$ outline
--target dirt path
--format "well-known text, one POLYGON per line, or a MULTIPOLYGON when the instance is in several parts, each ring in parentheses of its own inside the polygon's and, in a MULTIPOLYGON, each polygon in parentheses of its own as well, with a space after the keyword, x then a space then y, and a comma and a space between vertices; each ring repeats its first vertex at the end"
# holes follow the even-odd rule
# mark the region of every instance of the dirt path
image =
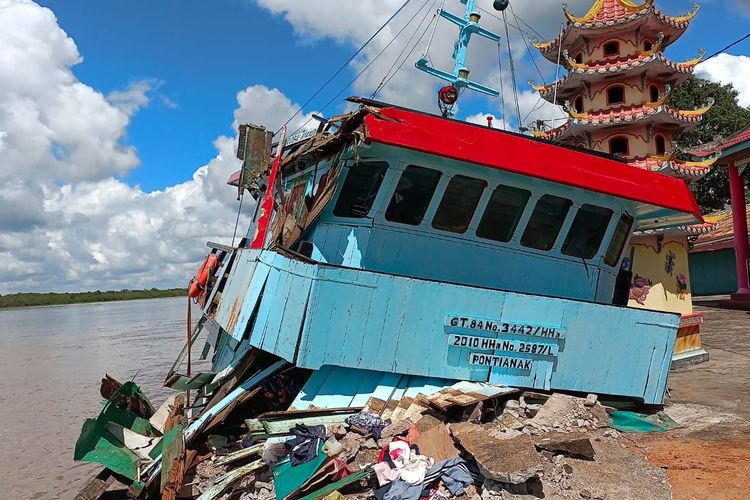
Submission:
POLYGON ((651 464, 665 469, 670 482, 675 500, 699 499, 746 499, 750 494, 750 443, 748 439, 749 425, 718 424, 696 432, 675 431, 668 433, 633 436, 623 439, 631 449, 638 449, 645 454, 651 464))

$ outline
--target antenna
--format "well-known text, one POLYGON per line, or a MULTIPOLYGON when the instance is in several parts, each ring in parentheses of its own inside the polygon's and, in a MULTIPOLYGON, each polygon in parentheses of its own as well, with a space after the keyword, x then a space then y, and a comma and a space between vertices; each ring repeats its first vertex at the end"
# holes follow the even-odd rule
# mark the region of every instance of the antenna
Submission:
MULTIPOLYGON (((458 97, 460 89, 466 88, 495 97, 499 95, 499 91, 472 81, 468 79, 470 71, 465 65, 465 61, 471 36, 475 34, 496 42, 500 40, 500 36, 479 26, 480 14, 476 6, 476 0, 460 0, 466 7, 465 16, 461 18, 440 8, 439 14, 442 18, 446 19, 459 27, 459 35, 454 45, 453 58, 455 62, 453 74, 430 66, 428 62, 428 57, 426 53, 416 62, 415 66, 422 71, 445 81, 449 84, 440 90, 439 97, 444 116, 453 117, 452 108, 458 97)), ((494 5, 497 10, 504 10, 508 3, 507 1, 495 1, 494 5)))

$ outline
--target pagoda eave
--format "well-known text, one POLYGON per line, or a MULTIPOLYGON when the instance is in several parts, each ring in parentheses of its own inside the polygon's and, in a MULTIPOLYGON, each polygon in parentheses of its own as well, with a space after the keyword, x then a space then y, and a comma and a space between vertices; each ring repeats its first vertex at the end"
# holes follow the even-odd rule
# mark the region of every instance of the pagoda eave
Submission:
POLYGON ((624 107, 600 113, 572 113, 570 120, 561 126, 539 135, 540 137, 550 140, 563 140, 572 138, 578 135, 606 128, 648 123, 665 128, 673 127, 682 130, 688 130, 700 123, 702 116, 711 106, 700 110, 690 111, 676 110, 664 105, 655 107, 651 107, 647 105, 635 105, 637 106, 624 107))
POLYGON ((665 174, 682 180, 688 183, 690 183, 698 180, 710 172, 712 167, 713 161, 697 162, 691 162, 673 159, 667 159, 651 156, 644 158, 637 158, 629 161, 629 164, 634 167, 665 174))
POLYGON ((621 76, 628 73, 645 74, 645 78, 661 78, 666 74, 670 74, 670 85, 678 86, 689 78, 700 59, 678 64, 668 59, 660 52, 649 56, 576 68, 571 68, 566 76, 557 82, 544 86, 534 86, 542 98, 550 102, 554 102, 555 94, 555 89, 557 85, 557 103, 562 103, 566 100, 585 90, 585 84, 604 82, 617 76, 621 76))
POLYGON ((656 38, 660 32, 664 34, 664 44, 665 48, 679 39, 687 29, 692 18, 697 11, 683 16, 673 17, 664 14, 652 7, 639 13, 633 13, 623 18, 603 20, 583 23, 568 23, 561 36, 551 41, 543 42, 531 41, 544 57, 554 63, 558 61, 559 45, 561 41, 563 48, 573 49, 584 43, 581 39, 597 37, 601 35, 615 36, 621 33, 631 32, 637 28, 641 29, 642 34, 649 35, 656 38))

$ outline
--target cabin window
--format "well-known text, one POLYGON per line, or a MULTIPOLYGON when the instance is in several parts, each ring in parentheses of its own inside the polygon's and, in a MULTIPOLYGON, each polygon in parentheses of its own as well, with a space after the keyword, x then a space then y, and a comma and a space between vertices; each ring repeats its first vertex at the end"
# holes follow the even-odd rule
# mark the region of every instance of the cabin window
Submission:
POLYGON ((620 52, 620 46, 619 42, 615 41, 611 41, 604 44, 603 48, 603 52, 605 56, 609 56, 618 55, 620 52))
POLYGON ((666 152, 666 142, 664 136, 660 135, 656 135, 655 140, 656 153, 659 155, 664 155, 666 152))
POLYGON ((610 242, 607 250, 605 254, 604 262, 608 265, 613 267, 616 266, 619 261, 626 242, 630 234, 634 222, 634 218, 627 214, 623 214, 620 218, 615 229, 614 234, 610 242))
POLYGON ((508 186, 500 185, 493 192, 481 219, 476 233, 479 237, 501 242, 506 242, 510 241, 531 195, 529 191, 508 186))
POLYGON ((544 195, 538 201, 530 218, 521 240, 523 246, 544 250, 550 250, 554 244, 572 204, 571 200, 551 195, 544 195))
POLYGON ((659 90, 657 86, 652 84, 649 88, 650 96, 650 102, 654 103, 659 101, 659 90))
POLYGON ((441 175, 439 171, 432 169, 410 165, 405 169, 400 178, 398 184, 385 213, 385 217, 388 221, 412 225, 420 225, 435 191, 441 175))
POLYGON ((584 108, 583 101, 583 97, 581 96, 577 96, 574 102, 574 108, 577 113, 582 113, 584 108))
POLYGON ((617 137, 610 139, 609 144, 610 153, 614 155, 620 155, 627 156, 629 153, 629 143, 627 137, 617 137))
POLYGON ((607 88, 607 102, 609 105, 614 104, 620 104, 625 102, 625 90, 624 86, 620 85, 615 85, 607 88))
POLYGON ((432 227, 436 229, 458 233, 464 233, 468 228, 483 192, 487 185, 486 181, 456 174, 449 182, 432 222, 432 227))
POLYGON ((582 64, 583 62, 583 53, 580 51, 575 55, 574 60, 577 64, 582 64))
POLYGON ((583 204, 578 211, 562 246, 562 253, 566 255, 587 259, 591 259, 598 251, 606 232, 613 214, 612 210, 605 208, 587 204, 583 204))
POLYGON ((365 218, 371 209, 388 167, 386 162, 359 162, 350 167, 333 212, 334 216, 352 218, 365 218))

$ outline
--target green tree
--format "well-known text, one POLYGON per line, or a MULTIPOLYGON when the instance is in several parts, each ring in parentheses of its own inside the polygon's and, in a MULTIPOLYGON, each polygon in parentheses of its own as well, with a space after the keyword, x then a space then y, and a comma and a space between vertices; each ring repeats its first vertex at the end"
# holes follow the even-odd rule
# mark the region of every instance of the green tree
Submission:
MULTIPOLYGON (((700 125, 677 136, 677 143, 681 148, 686 149, 710 142, 720 137, 725 139, 742 129, 750 125, 750 108, 744 108, 737 103, 738 91, 730 84, 725 85, 692 76, 687 81, 678 87, 670 94, 669 105, 674 108, 687 110, 700 108, 706 104, 711 97, 715 100, 714 105, 704 116, 700 125)), ((703 178, 690 185, 703 212, 724 208, 730 201, 728 173, 725 168, 715 168, 703 178)), ((743 174, 746 184, 750 179, 750 172, 746 168, 743 174)))

